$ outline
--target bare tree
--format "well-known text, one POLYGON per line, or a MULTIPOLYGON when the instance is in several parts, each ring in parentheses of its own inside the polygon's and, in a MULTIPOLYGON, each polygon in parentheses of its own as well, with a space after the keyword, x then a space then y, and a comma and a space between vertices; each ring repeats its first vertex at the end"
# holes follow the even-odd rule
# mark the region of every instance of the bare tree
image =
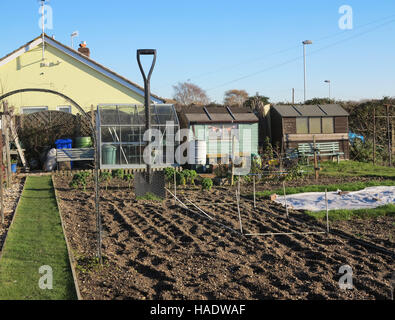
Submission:
POLYGON ((206 93, 203 89, 196 85, 188 82, 180 83, 173 86, 174 92, 173 98, 178 102, 183 105, 189 105, 193 104, 200 105, 204 105, 210 103, 210 99, 208 97, 206 93))
POLYGON ((244 90, 240 90, 234 89, 225 92, 224 104, 230 106, 242 106, 244 103, 248 98, 248 93, 244 90))

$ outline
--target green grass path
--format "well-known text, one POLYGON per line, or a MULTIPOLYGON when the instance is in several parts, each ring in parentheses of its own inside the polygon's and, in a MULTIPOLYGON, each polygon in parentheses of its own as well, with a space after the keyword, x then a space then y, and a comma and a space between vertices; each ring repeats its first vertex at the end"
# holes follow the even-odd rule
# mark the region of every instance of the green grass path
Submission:
POLYGON ((63 300, 76 299, 75 289, 68 257, 66 243, 64 237, 51 178, 50 176, 41 176, 39 177, 28 177, 25 186, 15 218, 14 222, 9 232, 8 237, 0 262, 0 300, 10 299, 23 300, 63 300), (51 266, 53 277, 53 289, 43 289, 39 288, 39 279, 48 273, 39 274, 39 268, 44 265, 51 266))

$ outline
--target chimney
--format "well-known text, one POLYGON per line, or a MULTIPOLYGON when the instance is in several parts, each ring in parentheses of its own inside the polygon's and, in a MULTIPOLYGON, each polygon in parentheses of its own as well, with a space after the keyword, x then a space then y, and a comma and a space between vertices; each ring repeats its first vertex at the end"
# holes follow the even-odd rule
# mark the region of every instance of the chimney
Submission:
POLYGON ((91 49, 87 48, 86 41, 82 41, 84 42, 81 42, 79 46, 78 51, 79 52, 84 55, 88 57, 90 57, 90 50, 91 49))

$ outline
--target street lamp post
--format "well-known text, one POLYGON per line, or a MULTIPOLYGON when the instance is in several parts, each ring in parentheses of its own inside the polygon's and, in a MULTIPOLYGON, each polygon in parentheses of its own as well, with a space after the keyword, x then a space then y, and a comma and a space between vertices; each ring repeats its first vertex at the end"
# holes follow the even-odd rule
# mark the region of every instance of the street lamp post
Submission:
POLYGON ((306 45, 308 45, 312 44, 312 41, 310 40, 306 40, 302 42, 303 46, 303 50, 304 68, 304 103, 306 100, 306 49, 306 45))
POLYGON ((331 81, 330 80, 326 80, 323 82, 328 83, 329 91, 329 101, 331 98, 331 81))

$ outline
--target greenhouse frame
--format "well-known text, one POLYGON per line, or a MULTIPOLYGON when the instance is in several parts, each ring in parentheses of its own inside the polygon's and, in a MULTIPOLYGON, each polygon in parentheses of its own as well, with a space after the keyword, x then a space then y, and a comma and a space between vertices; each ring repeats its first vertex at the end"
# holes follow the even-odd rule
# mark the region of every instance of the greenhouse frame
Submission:
MULTIPOLYGON (((135 169, 146 168, 146 164, 143 159, 143 152, 147 142, 142 139, 146 128, 145 105, 127 104, 100 104, 97 108, 96 122, 100 159, 100 169, 135 169)), ((156 129, 160 130, 161 134, 160 142, 162 147, 154 156, 158 164, 153 164, 152 168, 162 168, 172 166, 176 166, 174 159, 166 159, 167 148, 174 148, 173 157, 178 144, 173 137, 179 129, 179 122, 176 111, 173 105, 169 104, 151 104, 151 129, 156 129)))

